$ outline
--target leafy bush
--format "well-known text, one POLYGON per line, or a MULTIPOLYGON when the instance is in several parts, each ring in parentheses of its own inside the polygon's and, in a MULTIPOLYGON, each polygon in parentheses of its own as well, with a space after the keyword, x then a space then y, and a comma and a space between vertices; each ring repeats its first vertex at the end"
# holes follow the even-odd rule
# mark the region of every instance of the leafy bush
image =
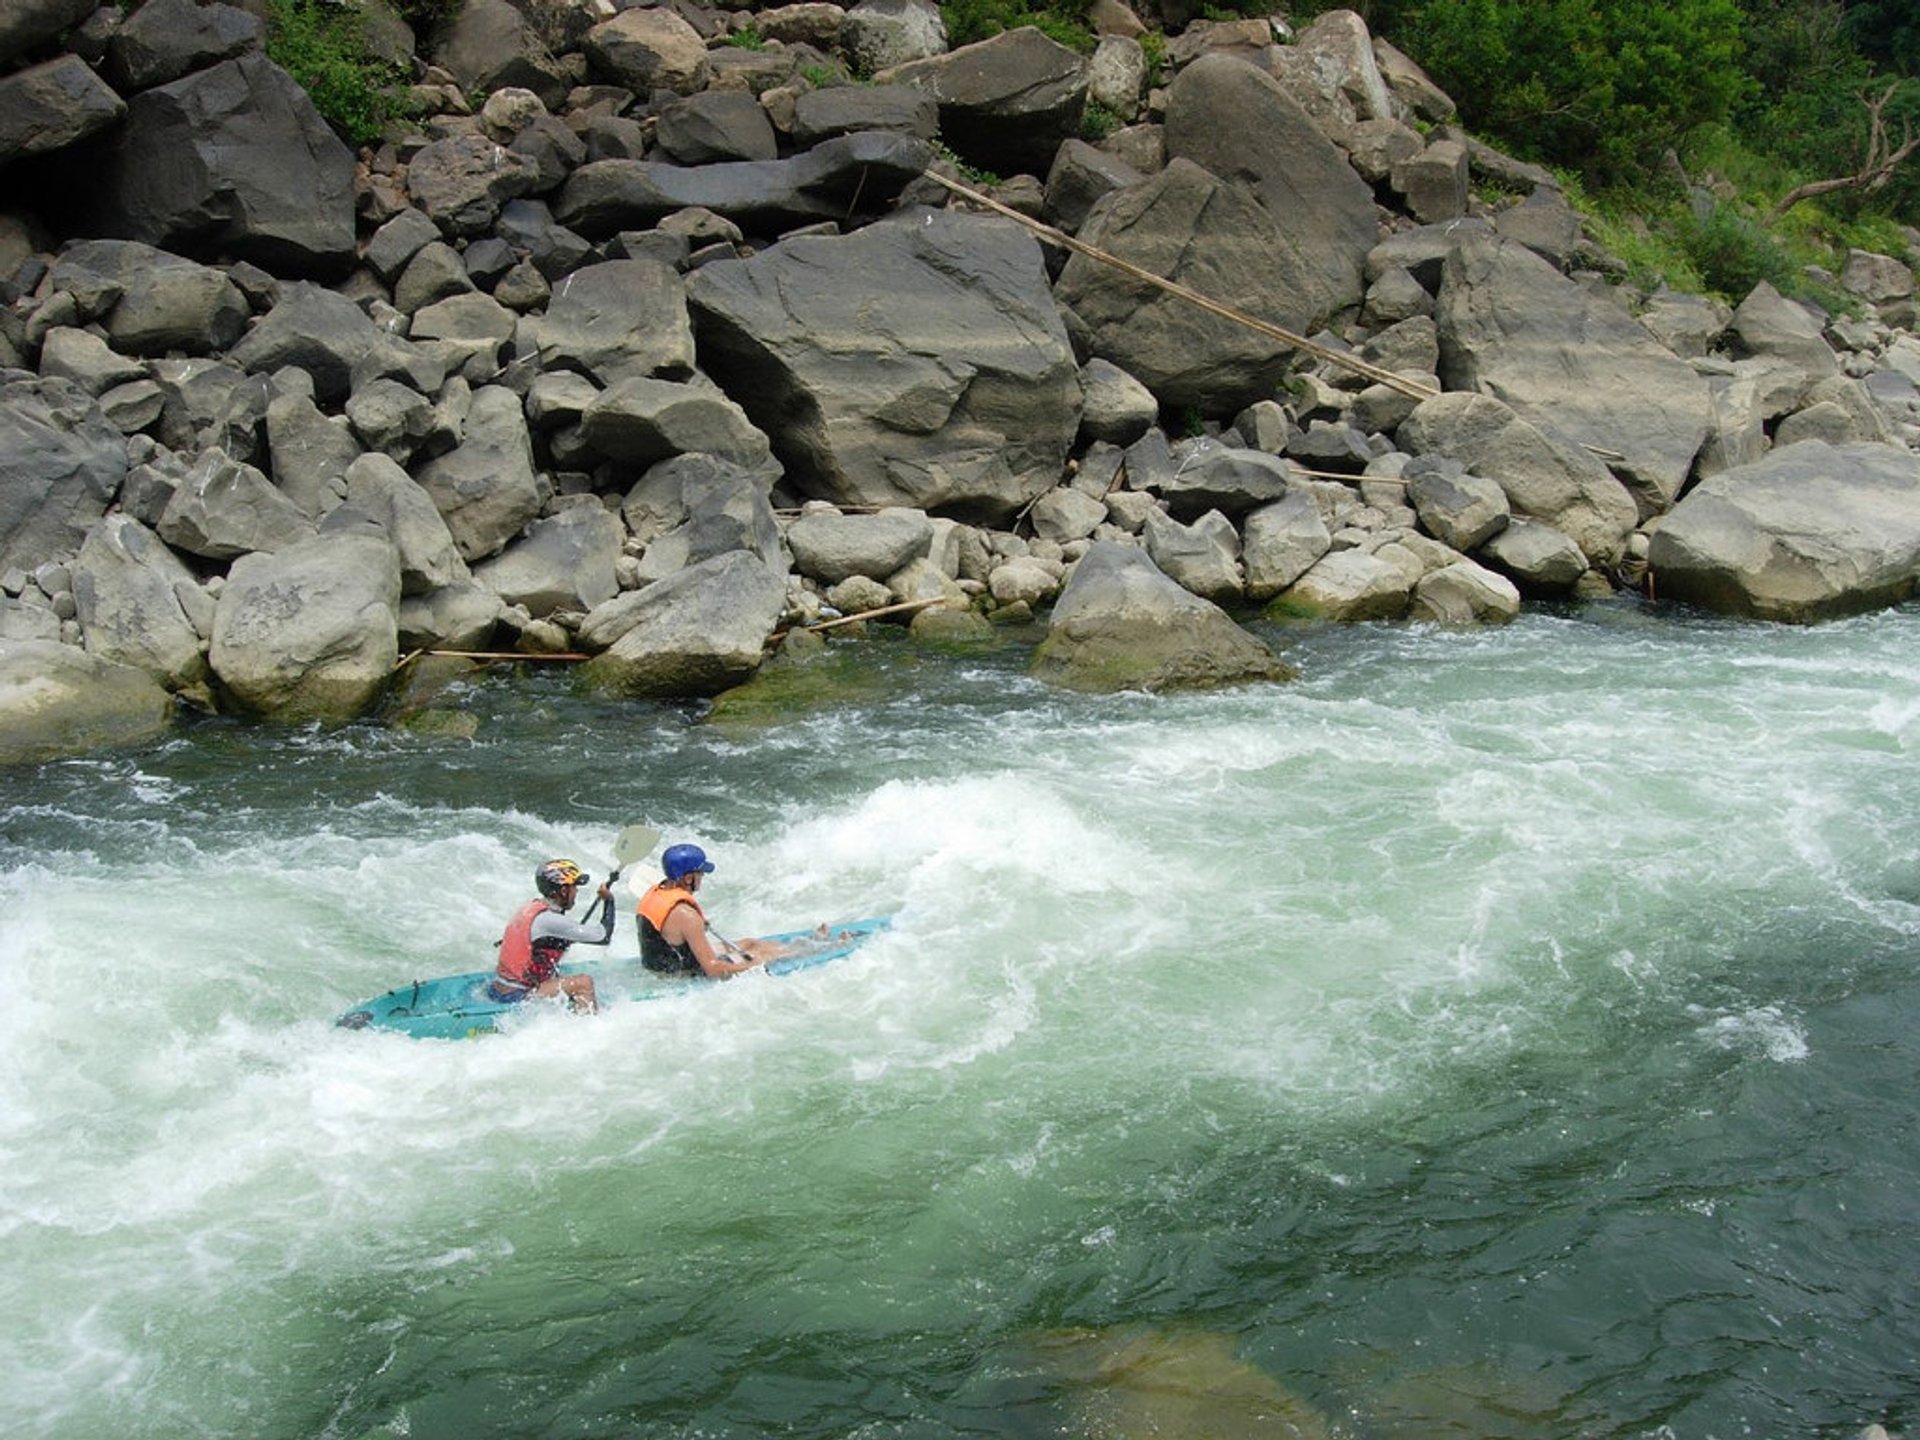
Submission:
POLYGON ((1740 63, 1743 17, 1736 0, 1674 0, 1656 5, 1640 0, 1402 0, 1373 7, 1385 17, 1377 22, 1459 102, 1468 126, 1534 158, 1579 169, 1602 182, 1635 176, 1700 125, 1726 117, 1750 85, 1740 63))
POLYGON ((1699 215, 1689 210, 1680 232, 1684 247, 1705 288, 1737 304, 1763 279, 1785 293, 1795 293, 1801 273, 1780 243, 1762 227, 1730 205, 1715 204, 1699 215))
POLYGON ((394 68, 369 56, 364 43, 359 10, 351 7, 337 7, 320 0, 268 0, 267 54, 306 90, 321 115, 352 143, 368 143, 378 139, 386 122, 402 111, 395 87, 404 79, 394 68))
POLYGON ((1106 138, 1122 127, 1124 123, 1120 115, 1105 105, 1097 101, 1089 100, 1083 109, 1080 128, 1081 137, 1088 142, 1096 143, 1106 138))
POLYGON ((970 44, 1022 26, 1034 26, 1057 42, 1083 54, 1093 52, 1098 42, 1085 22, 1089 0, 1063 0, 1059 4, 1035 7, 1026 0, 944 0, 941 11, 951 47, 970 44))

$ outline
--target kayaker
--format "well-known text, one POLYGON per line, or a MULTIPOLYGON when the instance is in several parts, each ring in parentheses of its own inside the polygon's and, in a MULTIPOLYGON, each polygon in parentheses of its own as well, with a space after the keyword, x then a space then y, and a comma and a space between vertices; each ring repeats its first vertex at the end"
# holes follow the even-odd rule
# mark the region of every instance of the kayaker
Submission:
POLYGON ((572 943, 608 945, 613 933, 615 913, 610 884, 603 882, 596 891, 596 900, 580 923, 567 918, 579 888, 591 880, 573 860, 553 859, 540 865, 534 875, 540 898, 530 902, 512 917, 500 941, 497 973, 488 986, 489 995, 500 1003, 563 996, 573 1010, 587 1014, 597 1012, 597 995, 590 975, 557 975, 557 968, 572 943), (593 920, 596 906, 603 911, 599 924, 593 920))
POLYGON ((669 847, 661 856, 664 878, 641 896, 636 915, 643 965, 656 973, 672 975, 705 975, 712 978, 725 978, 765 964, 788 953, 788 946, 757 939, 722 943, 727 953, 718 952, 709 938, 708 920, 695 897, 704 876, 715 868, 699 845, 680 844, 669 847))

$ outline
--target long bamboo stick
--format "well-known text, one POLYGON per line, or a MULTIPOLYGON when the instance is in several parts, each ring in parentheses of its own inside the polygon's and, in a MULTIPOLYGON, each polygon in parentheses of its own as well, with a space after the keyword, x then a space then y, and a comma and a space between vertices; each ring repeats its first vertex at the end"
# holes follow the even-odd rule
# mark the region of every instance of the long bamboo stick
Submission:
POLYGON ((957 194, 1035 232, 1046 241, 1112 267, 1220 317, 1245 326, 1289 346, 1418 399, 1433 398, 1439 391, 1351 355, 1320 345, 1310 339, 1226 305, 1023 214, 930 168, 923 175, 957 194))

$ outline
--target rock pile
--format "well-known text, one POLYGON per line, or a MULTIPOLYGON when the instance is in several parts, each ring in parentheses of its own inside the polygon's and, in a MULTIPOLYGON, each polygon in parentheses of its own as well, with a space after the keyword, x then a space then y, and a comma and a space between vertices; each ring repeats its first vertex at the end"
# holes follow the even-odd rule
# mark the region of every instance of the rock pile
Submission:
POLYGON ((1733 310, 1693 295, 1632 293, 1551 180, 1451 127, 1451 101, 1352 12, 1330 12, 1293 37, 1269 21, 1186 24, 1150 65, 1139 15, 1107 3, 1091 57, 1025 29, 954 50, 925 0, 862 0, 722 13, 685 0, 463 0, 436 33, 415 37, 382 0, 354 0, 370 38, 415 75, 405 133, 354 154, 268 54, 258 10, 195 0, 10 0, 0 26, 0 431, 0 738, 14 757, 57 751, 46 731, 86 713, 85 743, 151 732, 169 694, 233 714, 336 720, 376 704, 400 654, 421 648, 588 652, 585 679, 630 695, 709 695, 754 673, 775 632, 830 614, 907 604, 943 636, 971 633, 939 610, 1010 619, 1058 608, 1035 670, 1065 685, 1194 685, 1285 673, 1227 614, 1497 622, 1530 597, 1600 592, 1651 567, 1658 592, 1735 612, 1806 620, 1905 597, 1920 573, 1920 344, 1907 262, 1860 253, 1840 275, 1860 312, 1825 316, 1762 287, 1733 310), (1071 255, 927 178, 930 167, 1082 242, 1071 255), (1144 269, 1260 321, 1203 310, 1139 278, 1144 269))

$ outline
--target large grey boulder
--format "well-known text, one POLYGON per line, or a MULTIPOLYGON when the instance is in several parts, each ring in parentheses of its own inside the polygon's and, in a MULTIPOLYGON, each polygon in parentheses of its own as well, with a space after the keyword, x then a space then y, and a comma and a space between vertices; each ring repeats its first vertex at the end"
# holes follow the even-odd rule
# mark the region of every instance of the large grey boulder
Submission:
POLYGON ((932 58, 948 51, 947 35, 940 11, 930 0, 862 0, 848 8, 842 23, 841 44, 857 72, 873 76, 910 62, 932 58))
POLYGON ((1594 565, 1608 565, 1619 559, 1639 518, 1634 498, 1597 458, 1553 433, 1534 426, 1497 398, 1466 392, 1450 392, 1422 402, 1395 434, 1400 447, 1415 456, 1434 455, 1456 459, 1471 473, 1494 481, 1505 493, 1514 513, 1547 523, 1571 538, 1594 565))
POLYGON ((1920 577, 1920 458, 1903 448, 1870 444, 1839 446, 1809 441, 1775 450, 1759 460, 1701 482, 1665 517, 1652 537, 1649 558, 1657 594, 1723 613, 1792 622, 1808 622, 1866 610, 1907 599, 1920 577))
POLYGON ((1029 672, 1040 680, 1069 689, 1097 693, 1131 690, 1158 692, 1210 688, 1247 681, 1292 679, 1294 673, 1268 646, 1235 624, 1220 607, 1189 593, 1160 571, 1142 549, 1111 542, 1096 542, 1077 563, 1053 610, 1046 638, 1037 649, 1029 672))
POLYGON ((1838 359, 1825 339, 1819 319, 1803 305, 1780 294, 1770 283, 1762 281, 1752 290, 1734 311, 1728 330, 1742 352, 1749 356, 1778 358, 1792 363, 1812 381, 1839 373, 1838 359))
POLYGON ((343 401, 352 389, 356 370, 381 343, 382 338, 367 315, 346 296, 305 281, 282 287, 275 305, 231 348, 230 359, 249 373, 269 374, 289 365, 305 371, 312 380, 317 401, 343 401))
POLYGON ((976 165, 1003 174, 1046 174, 1058 145, 1078 134, 1089 83, 1089 61, 1030 26, 1022 26, 942 55, 901 65, 874 77, 882 82, 914 85, 930 91, 938 102, 940 133, 959 155, 976 165))
POLYGON ((1351 548, 1328 552, 1268 606, 1269 616, 1347 622, 1392 620, 1405 617, 1420 573, 1366 549, 1351 548))
POLYGON ((895 507, 868 514, 845 514, 822 510, 804 514, 788 525, 786 536, 798 573, 830 586, 857 575, 884 580, 915 559, 926 555, 933 540, 933 525, 924 511, 895 507))
POLYGON ((1524 592, 1545 596, 1563 595, 1569 592, 1587 571, 1587 558, 1573 540, 1553 526, 1522 518, 1513 519, 1480 547, 1478 557, 1515 582, 1524 592))
POLYGON ((1301 490, 1253 510, 1245 517, 1242 527, 1242 555, 1244 570, 1244 593, 1249 600, 1267 601, 1292 585, 1330 551, 1333 542, 1320 506, 1312 495, 1301 490))
POLYGON ((1880 305, 1913 298, 1916 287, 1915 273, 1907 263, 1894 257, 1855 248, 1850 250, 1839 279, 1843 289, 1871 304, 1880 305))
POLYGON ((795 99, 792 134, 795 146, 808 149, 826 140, 864 131, 889 131, 931 140, 938 135, 938 109, 936 100, 922 88, 907 85, 875 84, 834 86, 804 91, 795 99))
POLYGON ((6 66, 90 16, 97 7, 97 0, 8 0, 7 4, 0 7, 0 66, 6 66))
POLYGON ((1145 550, 1157 568, 1185 590, 1222 606, 1243 599, 1243 584, 1240 566, 1240 538, 1231 521, 1218 510, 1209 510, 1187 526, 1156 509, 1146 514, 1142 535, 1145 550))
POLYGON ((468 92, 491 93, 504 88, 523 88, 537 95, 549 108, 562 104, 571 84, 566 68, 554 57, 535 25, 509 0, 468 0, 451 8, 445 23, 438 28, 431 58, 454 76, 468 92))
MULTIPOLYGON (((1296 333, 1311 317, 1311 305, 1292 288, 1300 278, 1280 223, 1245 187, 1224 182, 1188 160, 1176 159, 1142 184, 1104 196, 1082 227, 1079 238, 1136 266, 1296 333)), ((1293 353, 1283 342, 1231 320, 1214 315, 1116 268, 1075 252, 1068 260, 1056 285, 1056 297, 1084 330, 1089 351, 1114 363, 1148 387, 1165 407, 1226 416, 1272 394, 1293 353)))
MULTIPOLYGON (((1240 59, 1218 54, 1203 57, 1181 71, 1168 91, 1165 139, 1169 159, 1187 159, 1221 180, 1248 184, 1274 220, 1280 247, 1263 268, 1262 285, 1272 285, 1285 300, 1288 327, 1306 334, 1362 299, 1364 261, 1381 236, 1371 189, 1273 76, 1240 59)), ((1208 293, 1228 304, 1241 304, 1248 286, 1208 293)))
POLYGON ((408 192, 413 201, 447 236, 476 237, 487 234, 509 201, 532 192, 540 177, 537 163, 480 135, 456 135, 427 144, 414 156, 408 167, 408 192))
POLYGON ((587 32, 581 47, 597 77, 644 95, 658 89, 691 95, 705 87, 710 67, 705 42, 692 25, 670 8, 626 10, 587 32))
POLYGON ((626 627, 608 649, 581 668, 583 683, 633 697, 696 697, 713 695, 745 680, 759 667, 769 638, 785 606, 786 586, 783 576, 743 549, 708 559, 611 603, 624 607, 626 627))
POLYGON ((1005 222, 957 214, 922 214, 841 237, 797 237, 751 259, 705 265, 687 283, 702 354, 712 352, 715 371, 737 378, 736 398, 770 439, 791 484, 805 493, 844 504, 948 509, 972 518, 1003 518, 1056 483, 1078 426, 1081 389, 1073 351, 1050 294, 1040 250, 1030 236, 1005 222))
POLYGON ((1518 616, 1522 598, 1516 585, 1506 577, 1465 558, 1427 573, 1415 585, 1408 612, 1409 620, 1456 626, 1505 623, 1518 616))
POLYGON ((322 119, 303 89, 278 66, 256 51, 133 96, 124 123, 115 131, 87 185, 95 234, 135 239, 185 254, 228 254, 253 261, 276 273, 336 273, 352 264, 355 250, 354 157, 322 119))
POLYGON ((636 376, 621 381, 594 398, 580 416, 581 443, 592 453, 623 466, 644 467, 679 454, 708 454, 752 470, 772 465, 768 436, 755 427, 742 408, 703 378, 688 384, 636 376))
POLYGON ((282 549, 312 534, 314 525, 258 468, 235 460, 216 448, 204 452, 175 490, 155 528, 162 539, 179 550, 211 560, 224 560, 252 552, 282 549))
POLYGON ((416 477, 444 518, 463 559, 470 562, 498 553, 541 511, 547 490, 534 471, 531 441, 518 395, 502 386, 486 386, 474 391, 458 447, 423 466, 416 477))
POLYGON ((127 355, 207 354, 226 349, 240 339, 252 314, 245 296, 223 271, 136 241, 87 240, 68 246, 54 263, 48 281, 53 289, 73 295, 82 322, 100 322, 112 347, 127 355))
POLYGON ((754 95, 745 89, 714 89, 681 98, 662 107, 657 123, 657 142, 668 157, 685 166, 728 161, 774 160, 778 155, 778 139, 765 109, 754 95))
POLYGON ((1351 10, 1335 8, 1298 31, 1291 44, 1268 47, 1265 56, 1274 73, 1332 142, 1346 146, 1357 124, 1370 121, 1391 121, 1402 116, 1380 67, 1365 21, 1351 10))
POLYGON ((474 650, 487 648, 503 612, 498 596, 469 578, 416 596, 403 596, 398 611, 399 643, 409 651, 420 649, 474 650))
POLYGON ((296 392, 278 393, 268 404, 265 423, 271 471, 277 487, 310 519, 318 519, 337 505, 346 492, 346 473, 363 452, 347 420, 324 414, 309 396, 296 392))
POLYGON ((863 132, 830 139, 801 154, 780 160, 723 162, 691 167, 621 157, 591 162, 574 171, 553 199, 555 219, 589 239, 602 239, 626 230, 648 229, 675 212, 696 207, 712 211, 755 233, 776 233, 818 221, 847 222, 852 211, 869 215, 886 210, 907 182, 917 178, 934 157, 929 144, 915 136, 884 132, 863 132))
POLYGON ((107 130, 123 117, 127 108, 121 98, 78 56, 69 54, 0 78, 0 164, 59 151, 92 135, 107 130))
POLYGON ((1427 533, 1458 551, 1471 552, 1508 525, 1512 509, 1506 493, 1494 481, 1468 473, 1458 460, 1435 456, 1419 458, 1409 463, 1402 475, 1406 482, 1406 496, 1427 533))
POLYGON ((72 567, 73 594, 88 653, 141 670, 175 691, 200 683, 206 675, 205 641, 186 607, 191 603, 198 610, 209 604, 190 571, 154 533, 128 515, 107 515, 90 531, 72 567))
POLYGON ((1190 519, 1213 509, 1234 517, 1285 497, 1293 471, 1285 459, 1261 451, 1206 441, 1187 446, 1170 473, 1160 477, 1138 476, 1135 488, 1151 488, 1177 518, 1190 519))
POLYGON ((65 378, 96 398, 113 389, 147 380, 149 373, 143 364, 118 353, 93 331, 63 326, 48 330, 42 338, 39 370, 43 378, 65 378))
POLYGON ((125 17, 108 40, 104 68, 107 78, 123 92, 131 93, 176 80, 190 73, 263 47, 266 29, 258 16, 233 5, 185 0, 148 0, 125 17))
POLYGON ((164 735, 172 714, 172 698, 158 682, 142 671, 54 641, 0 639, 0 767, 32 764, 113 746, 140 744, 164 735))
POLYGON ((523 335, 537 350, 542 370, 571 369, 585 373, 606 387, 629 378, 656 376, 681 380, 693 372, 694 341, 681 280, 669 267, 653 259, 612 260, 573 271, 557 284, 544 315, 524 322, 523 335))
POLYGON ((574 504, 534 523, 525 535, 493 559, 475 568, 473 578, 510 605, 524 606, 536 619, 560 610, 586 612, 619 594, 616 566, 626 534, 621 521, 596 500, 586 496, 586 503, 574 504))
POLYGON ((403 596, 417 596, 467 584, 471 576, 448 527, 429 494, 394 461, 385 455, 367 455, 354 458, 341 472, 345 500, 383 528, 399 559, 403 596))
POLYGON ((211 668, 231 708, 244 715, 289 722, 349 720, 365 712, 384 690, 398 657, 397 609, 401 587, 398 553, 379 527, 363 520, 327 530, 278 552, 246 555, 236 561, 218 598, 209 657, 211 668))
POLYGON ((1712 409, 1707 383, 1612 301, 1577 286, 1520 243, 1497 239, 1465 240, 1449 255, 1436 311, 1441 353, 1440 373, 1448 389, 1478 391, 1504 401, 1536 424, 1610 456, 1615 469, 1635 493, 1643 515, 1663 512, 1677 495, 1710 428, 1712 409))
POLYGON ((788 567, 780 530, 768 496, 769 472, 742 467, 709 455, 683 455, 654 466, 630 491, 623 504, 623 515, 642 518, 645 548, 636 570, 636 581, 645 585, 722 554, 741 550, 751 554, 779 573, 788 567))
POLYGON ((75 557, 90 527, 104 514, 128 474, 126 439, 110 424, 93 398, 68 380, 53 378, 0 381, 0 454, 6 457, 5 483, 0 485, 0 571, 15 566, 27 569, 75 557))

